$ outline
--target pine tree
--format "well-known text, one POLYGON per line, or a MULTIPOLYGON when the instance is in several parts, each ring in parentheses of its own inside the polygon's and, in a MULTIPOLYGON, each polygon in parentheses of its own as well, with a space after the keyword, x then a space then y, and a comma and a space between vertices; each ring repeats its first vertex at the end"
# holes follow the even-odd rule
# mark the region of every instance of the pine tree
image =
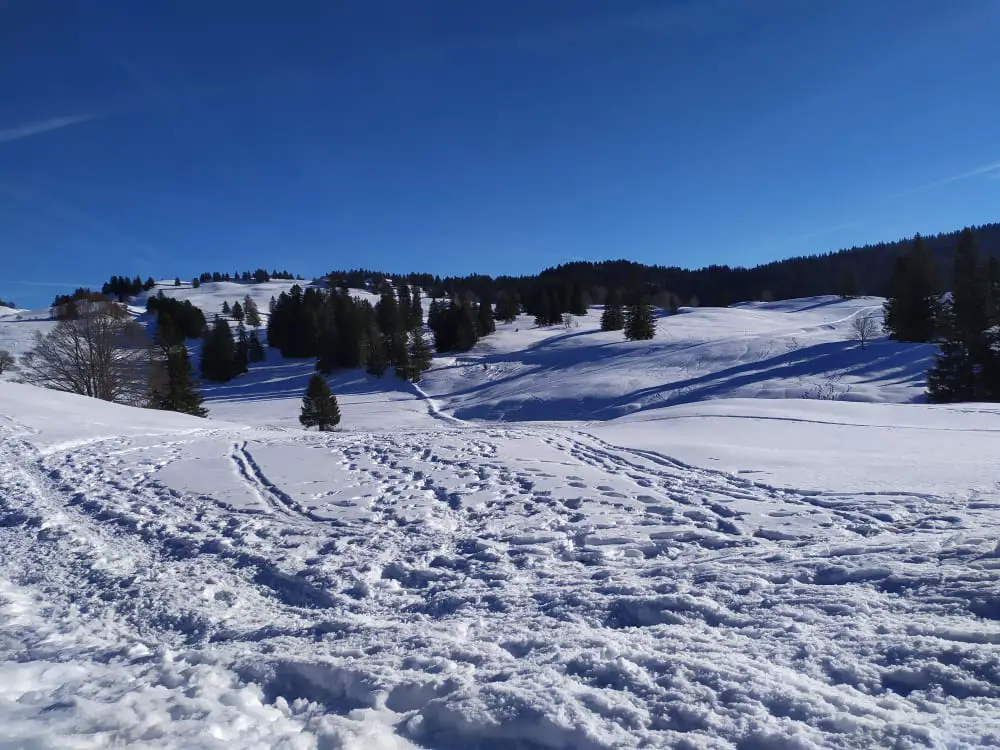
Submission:
POLYGON ((588 309, 587 296, 582 286, 579 284, 573 283, 570 290, 569 309, 570 314, 577 316, 582 316, 588 314, 588 309))
POLYGON ((410 367, 409 352, 406 334, 397 334, 391 338, 391 347, 392 359, 397 377, 404 380, 410 380, 412 375, 410 367))
POLYGON ((938 327, 936 319, 939 312, 936 275, 933 259, 920 235, 916 235, 911 245, 894 263, 889 294, 884 305, 884 329, 891 339, 909 342, 926 342, 932 340, 938 327))
POLYGON ((625 311, 624 330, 626 339, 631 341, 652 339, 655 334, 655 320, 652 306, 647 301, 645 295, 637 292, 633 294, 633 298, 625 311))
POLYGON ((266 360, 266 354, 263 346, 259 338, 257 330, 252 330, 249 335, 247 356, 250 363, 260 362, 266 360))
POLYGON ((231 379, 237 374, 236 351, 231 329, 227 321, 223 318, 217 318, 213 327, 206 335, 203 344, 200 368, 203 379, 218 382, 225 382, 231 379))
POLYGON ((419 330, 423 325, 423 310, 420 291, 418 287, 414 286, 412 290, 409 314, 408 330, 419 330))
POLYGON ((237 375, 248 372, 249 352, 249 342, 246 330, 242 323, 238 324, 237 333, 237 339, 235 353, 235 360, 234 373, 237 375))
POLYGON ((191 284, 192 288, 196 289, 200 288, 201 282, 199 278, 195 277, 193 278, 192 279, 191 284))
POLYGON ((321 431, 329 431, 340 423, 341 416, 336 397, 331 392, 325 377, 316 372, 310 379, 303 399, 299 421, 306 429, 315 426, 321 431))
POLYGON ((477 319, 478 333, 479 337, 484 337, 495 332, 496 329, 492 305, 488 299, 484 297, 480 302, 478 309, 477 319))
POLYGON ((423 335, 420 331, 412 331, 409 349, 410 368, 413 373, 412 381, 417 382, 421 379, 422 373, 429 369, 432 363, 432 353, 423 335))
POLYGON ((519 298, 516 291, 505 290, 500 292, 497 299, 496 312, 496 318, 506 323, 514 322, 520 312, 520 305, 519 298))
POLYGON ((277 305, 277 299, 272 295, 269 302, 269 314, 273 314, 277 305))
POLYGON ((377 377, 382 377, 388 367, 388 363, 384 345, 379 338, 377 338, 368 342, 368 350, 366 370, 368 373, 377 377))
POLYGON ((996 353, 993 348, 992 309, 989 275, 981 260, 971 230, 967 229, 961 233, 954 255, 952 290, 940 316, 945 339, 935 363, 927 374, 928 400, 934 403, 985 400, 990 398, 994 390, 992 379, 996 371, 996 353))
POLYGON ((234 320, 238 323, 242 323, 245 319, 245 314, 243 309, 239 301, 238 301, 233 304, 231 310, 231 314, 234 320))
POLYGON ((613 331, 622 330, 625 325, 625 318, 622 304, 621 295, 616 289, 608 293, 601 319, 601 331, 613 331))
POLYGON ((150 406, 157 409, 176 411, 204 418, 208 413, 202 406, 202 399, 193 378, 192 369, 183 333, 167 313, 158 314, 156 333, 154 339, 154 365, 156 369, 152 378, 150 406))
POLYGON ((244 299, 243 309, 245 316, 245 321, 247 325, 254 329, 260 328, 262 322, 260 316, 258 307, 253 299, 248 294, 244 299))
POLYGON ((537 327, 544 327, 552 324, 552 310, 549 295, 543 290, 538 299, 534 322, 537 327))
POLYGON ((224 301, 222 306, 221 311, 224 316, 230 316, 232 312, 231 308, 228 301, 224 301))

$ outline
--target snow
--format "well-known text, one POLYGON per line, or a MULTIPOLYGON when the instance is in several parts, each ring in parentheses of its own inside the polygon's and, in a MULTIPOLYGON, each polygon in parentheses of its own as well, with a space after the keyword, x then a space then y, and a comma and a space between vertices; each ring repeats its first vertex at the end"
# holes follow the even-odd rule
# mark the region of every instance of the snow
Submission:
MULTIPOLYGON (((977 747, 1000 744, 1000 490, 994 465, 1000 450, 1000 407, 974 404, 932 406, 918 402, 929 348, 877 341, 864 350, 844 340, 852 316, 879 311, 880 301, 820 299, 686 311, 660 320, 657 340, 631 343, 597 331, 594 312, 572 329, 534 329, 522 317, 462 356, 440 357, 419 387, 351 372, 330 378, 345 417, 343 430, 324 434, 297 430, 297 407, 313 363, 270 357, 241 379, 205 389, 212 419, 137 410, 0 381, 0 718, 3 747, 326 748, 520 749, 977 747)), ((213 311, 257 285, 170 289, 213 311)), ((3 318, 0 335, 19 339, 24 322, 3 318)))

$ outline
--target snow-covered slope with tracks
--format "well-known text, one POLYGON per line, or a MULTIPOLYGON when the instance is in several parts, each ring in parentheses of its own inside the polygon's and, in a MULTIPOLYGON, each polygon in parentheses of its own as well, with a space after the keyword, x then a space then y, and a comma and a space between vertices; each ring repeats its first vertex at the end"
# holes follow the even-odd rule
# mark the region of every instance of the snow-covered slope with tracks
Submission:
POLYGON ((993 409, 779 401, 754 414, 752 402, 713 401, 706 428, 688 406, 648 411, 614 423, 466 425, 431 415, 405 428, 391 422, 330 434, 258 427, 130 409, 0 382, 0 747, 341 748, 686 748, 969 747, 1000 742, 998 486, 986 470, 964 474, 1000 451, 1000 413, 993 409), (857 457, 886 455, 893 425, 912 456, 906 474, 857 457), (709 464, 721 435, 721 471, 672 457, 682 444, 709 464), (766 428, 788 425, 768 456, 766 428), (839 462, 837 479, 816 472, 826 460, 839 462), (741 440, 758 453, 733 457, 741 440))

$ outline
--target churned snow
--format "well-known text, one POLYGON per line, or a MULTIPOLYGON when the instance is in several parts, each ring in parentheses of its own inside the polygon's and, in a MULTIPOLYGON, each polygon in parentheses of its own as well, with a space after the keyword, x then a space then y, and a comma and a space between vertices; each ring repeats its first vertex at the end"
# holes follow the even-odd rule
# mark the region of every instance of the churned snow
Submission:
MULTIPOLYGON (((345 748, 497 749, 974 747, 1000 744, 1000 474, 1000 408, 984 405, 929 406, 918 402, 930 349, 877 341, 864 350, 845 340, 851 316, 878 312, 880 301, 822 299, 686 311, 660 320, 657 340, 631 343, 597 330, 594 312, 576 328, 539 330, 523 317, 463 356, 439 358, 420 387, 350 372, 330 378, 345 417, 343 430, 326 434, 297 430, 297 408, 312 362, 269 359, 230 384, 206 387, 211 420, 132 409, 0 381, 0 747, 345 748)), ((214 312, 221 292, 208 284, 180 291, 214 312)), ((21 337, 3 317, 0 337, 21 337)), ((246 292, 223 290, 231 304, 246 292)))

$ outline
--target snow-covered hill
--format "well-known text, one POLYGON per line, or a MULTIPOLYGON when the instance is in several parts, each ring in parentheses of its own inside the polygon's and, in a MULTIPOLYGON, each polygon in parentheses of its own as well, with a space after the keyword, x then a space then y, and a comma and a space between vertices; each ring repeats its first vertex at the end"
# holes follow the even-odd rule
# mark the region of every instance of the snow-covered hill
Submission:
POLYGON ((688 748, 969 747, 1000 741, 1000 591, 996 583, 1000 502, 992 460, 1000 451, 1000 411, 984 407, 945 408, 808 401, 723 401, 662 409, 599 425, 466 425, 438 420, 402 430, 388 411, 372 430, 324 434, 262 428, 132 409, 0 382, 0 718, 7 747, 342 748, 688 748))
MULTIPOLYGON (((340 433, 299 431, 296 410, 314 362, 269 358, 232 383, 205 387, 211 420, 139 410, 0 381, 0 748, 104 747, 599 750, 636 747, 721 748, 975 747, 1000 744, 1000 559, 999 406, 918 404, 931 348, 877 341, 864 350, 846 339, 852 318, 880 312, 880 299, 818 299, 688 311, 660 320, 656 340, 630 343, 597 330, 596 311, 569 329, 536 329, 523 317, 459 357, 439 357, 421 387, 351 372, 331 378, 345 418, 340 433)), ((251 292, 261 307, 292 282, 166 287, 213 313, 251 292)), ((21 346, 52 322, 45 311, 0 317, 0 339, 21 346)))

